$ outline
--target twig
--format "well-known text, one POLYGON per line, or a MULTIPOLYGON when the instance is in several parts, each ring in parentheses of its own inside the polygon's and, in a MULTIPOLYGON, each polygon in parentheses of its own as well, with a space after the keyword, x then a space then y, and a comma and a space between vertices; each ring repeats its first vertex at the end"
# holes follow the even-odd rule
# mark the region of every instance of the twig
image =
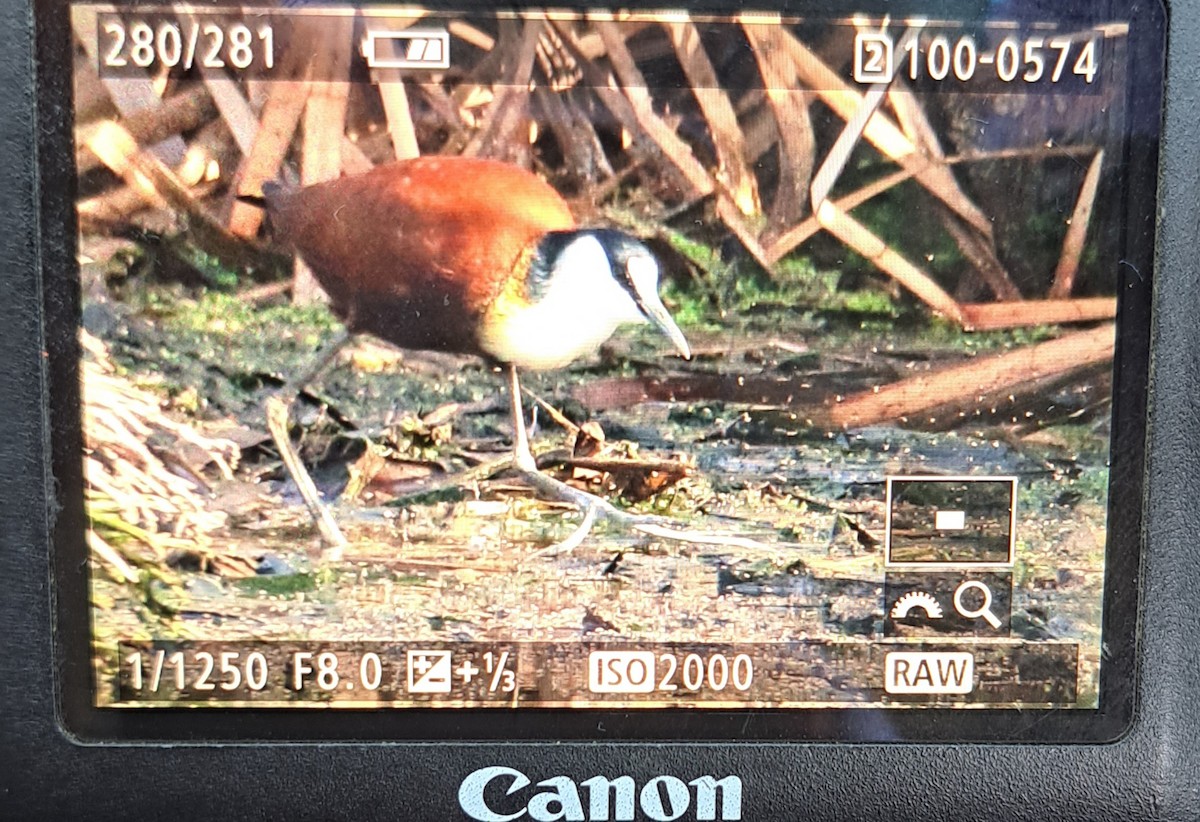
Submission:
POLYGON ((757 181, 746 161, 745 142, 733 107, 704 48, 699 31, 692 22, 664 22, 680 64, 689 81, 699 107, 708 125, 718 160, 717 175, 729 190, 734 203, 743 216, 754 216, 760 211, 759 195, 757 181))
POLYGON ((1061 256, 1049 294, 1051 298, 1067 298, 1073 289, 1075 277, 1080 262, 1098 188, 1104 154, 1102 150, 1096 153, 1085 176, 1063 243, 1061 256))
MULTIPOLYGON (((289 45, 271 84, 269 97, 263 106, 252 149, 245 157, 239 170, 237 194, 259 196, 263 183, 275 177, 291 144, 312 88, 308 81, 315 45, 316 31, 313 25, 324 21, 296 21, 289 45)), ((244 237, 256 236, 263 217, 262 209, 249 204, 235 201, 231 208, 229 226, 232 233, 244 237)))
MULTIPOLYGON (((342 166, 341 155, 350 90, 348 82, 352 50, 353 17, 336 17, 323 21, 322 46, 316 53, 311 70, 322 82, 315 83, 309 93, 302 120, 301 181, 306 186, 339 178, 342 166)), ((302 305, 319 302, 326 297, 314 274, 303 259, 295 258, 292 297, 293 303, 302 305)))
MULTIPOLYGON (((143 108, 122 119, 122 124, 141 145, 155 145, 172 136, 195 129, 217 115, 216 107, 203 87, 194 87, 165 99, 160 107, 143 108)), ((89 126, 79 130, 76 135, 76 164, 81 175, 96 168, 101 164, 99 159, 87 149, 87 135, 93 127, 89 126)))
POLYGON ((104 122, 90 134, 87 145, 102 162, 153 205, 166 206, 187 215, 197 243, 233 268, 261 258, 262 251, 251 242, 229 233, 197 200, 193 192, 170 169, 154 156, 141 150, 133 136, 122 126, 114 122, 104 122))
POLYGON ((238 292, 238 298, 244 302, 254 304, 266 302, 289 294, 293 284, 289 281, 280 281, 251 287, 238 292))
POLYGON ((686 472, 691 468, 684 463, 678 461, 664 460, 620 459, 615 458, 607 459, 566 457, 560 461, 566 467, 609 473, 625 470, 655 471, 669 473, 686 472))
MULTIPOLYGON (((921 156, 902 130, 880 112, 876 112, 865 125, 863 136, 884 154, 905 168, 912 168, 917 181, 931 193, 986 236, 993 235, 990 220, 962 191, 950 170, 921 156)), ((827 105, 843 119, 850 121, 862 105, 863 96, 823 62, 817 54, 804 45, 793 34, 785 32, 781 37, 782 45, 791 54, 797 75, 827 105)))
POLYGON ((906 259, 854 218, 839 209, 831 200, 822 200, 817 208, 817 218, 821 225, 840 240, 876 265, 937 312, 963 326, 968 325, 959 304, 929 275, 906 259))
POLYGON ((961 304, 968 328, 975 331, 1035 326, 1040 325, 1088 322, 1111 319, 1116 316, 1117 300, 1113 297, 1093 297, 1089 298, 1032 300, 1012 302, 961 304))
POLYGON ((550 415, 553 421, 566 430, 573 436, 578 434, 580 428, 570 420, 560 411, 534 392, 528 388, 523 386, 521 391, 531 398, 550 415))
MULTIPOLYGON (((945 158, 944 163, 948 165, 985 161, 1066 156, 1094 152, 1094 148, 1090 146, 1057 147, 1050 148, 1038 147, 962 153, 945 158)), ((912 178, 921 166, 914 163, 900 170, 888 174, 860 188, 833 201, 839 209, 849 212, 871 199, 912 178)), ((778 236, 766 249, 767 258, 774 263, 821 230, 821 225, 816 216, 810 216, 778 236)))
MULTIPOLYGON (((420 153, 408 95, 404 82, 404 74, 400 69, 376 68, 371 71, 373 80, 379 91, 395 157, 402 160, 417 157, 420 153)), ((402 31, 418 21, 417 17, 407 18, 381 18, 372 22, 373 31, 402 31)), ((399 40, 385 38, 376 41, 375 49, 386 48, 389 43, 392 49, 402 48, 399 40)), ((388 54, 388 58, 398 56, 388 54)))
POLYGON ((120 556, 118 552, 97 534, 93 529, 89 529, 86 535, 89 546, 92 552, 107 564, 112 571, 119 577, 120 581, 128 583, 135 583, 139 580, 137 572, 120 556))
POLYGON ((1012 393, 1019 386, 1027 386, 1112 359, 1115 331, 1112 323, 1090 330, 1075 332, 1051 341, 999 354, 988 356, 850 396, 829 410, 829 422, 836 426, 859 427, 902 418, 959 400, 985 397, 999 393, 1012 393))
POLYGON ((324 544, 323 559, 332 562, 340 561, 348 544, 336 521, 323 502, 316 487, 291 443, 288 428, 290 402, 278 396, 272 396, 266 400, 266 413, 267 425, 285 466, 296 485, 318 527, 324 544))
MULTIPOLYGON (((811 180, 815 158, 815 140, 808 102, 809 92, 797 87, 794 69, 784 53, 784 46, 779 37, 781 30, 778 26, 766 26, 743 22, 743 28, 762 74, 769 110, 775 126, 774 131, 778 141, 777 158, 780 169, 776 191, 769 215, 773 226, 789 225, 805 213, 806 192, 811 180)), ((767 257, 772 263, 778 260, 768 249, 767 257)))

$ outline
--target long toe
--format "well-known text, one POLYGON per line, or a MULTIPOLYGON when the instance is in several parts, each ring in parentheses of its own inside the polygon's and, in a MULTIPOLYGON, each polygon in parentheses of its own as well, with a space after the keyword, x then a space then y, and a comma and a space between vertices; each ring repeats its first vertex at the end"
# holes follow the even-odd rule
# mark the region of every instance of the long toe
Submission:
POLYGON ((603 498, 576 488, 547 475, 536 469, 525 466, 520 460, 513 460, 517 473, 537 491, 540 496, 577 505, 582 511, 595 510, 598 516, 620 520, 634 519, 633 515, 621 511, 603 498))
MULTIPOLYGON (((762 549, 768 546, 750 537, 734 533, 714 531, 698 531, 679 527, 678 523, 660 516, 632 514, 618 509, 601 497, 572 487, 537 470, 525 470, 518 464, 516 468, 518 474, 536 490, 540 496, 577 505, 585 514, 584 524, 566 541, 571 551, 586 537, 596 519, 605 519, 638 532, 645 537, 669 541, 750 549, 762 549)), ((561 544, 548 553, 558 553, 564 548, 561 544)))

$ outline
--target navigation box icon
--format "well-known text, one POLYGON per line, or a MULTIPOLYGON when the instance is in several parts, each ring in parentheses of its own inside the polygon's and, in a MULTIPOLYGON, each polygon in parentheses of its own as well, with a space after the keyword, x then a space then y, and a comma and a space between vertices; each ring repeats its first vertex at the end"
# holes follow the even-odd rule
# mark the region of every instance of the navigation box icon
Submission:
POLYGON ((1017 477, 938 476, 903 476, 886 478, 886 564, 893 568, 1006 568, 1012 566, 1015 538, 1017 477))

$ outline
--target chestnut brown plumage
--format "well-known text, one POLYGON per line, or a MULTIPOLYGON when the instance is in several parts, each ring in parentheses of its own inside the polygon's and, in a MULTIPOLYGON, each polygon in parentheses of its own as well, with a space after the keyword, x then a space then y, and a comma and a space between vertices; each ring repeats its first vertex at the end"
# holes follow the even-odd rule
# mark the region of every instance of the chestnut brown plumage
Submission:
POLYGON ((332 307, 351 333, 368 333, 403 348, 474 354, 509 367, 513 395, 514 463, 541 490, 591 508, 597 501, 537 473, 526 439, 517 378, 517 368, 558 368, 596 349, 621 323, 650 322, 658 327, 684 357, 691 356, 686 341, 657 295, 659 268, 653 255, 639 240, 613 229, 578 228, 565 201, 551 186, 529 171, 485 159, 432 156, 386 164, 364 174, 292 190, 274 184, 263 188, 275 236, 302 256, 330 298, 332 307))

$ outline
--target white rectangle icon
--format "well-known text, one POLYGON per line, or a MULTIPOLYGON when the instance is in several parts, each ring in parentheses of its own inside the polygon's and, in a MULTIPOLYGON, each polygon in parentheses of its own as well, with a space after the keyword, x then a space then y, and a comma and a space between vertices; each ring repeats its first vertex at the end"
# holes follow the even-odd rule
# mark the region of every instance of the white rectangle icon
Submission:
POLYGON ((961 530, 965 528, 965 511, 939 511, 935 512, 935 528, 938 530, 961 530))
POLYGON ((409 693, 440 694, 450 693, 452 689, 452 655, 450 651, 433 650, 407 651, 407 689, 409 693))
POLYGON ((367 32, 362 44, 362 52, 369 68, 379 69, 445 69, 450 67, 449 51, 450 47, 449 33, 445 30, 409 29, 401 31, 371 30, 367 32))
POLYGON ((885 675, 884 690, 890 694, 942 695, 969 694, 974 688, 974 660, 971 652, 891 652, 885 656, 885 675))
POLYGON ((594 693, 652 693, 655 689, 655 653, 650 651, 593 651, 588 658, 588 678, 589 690, 594 693))

